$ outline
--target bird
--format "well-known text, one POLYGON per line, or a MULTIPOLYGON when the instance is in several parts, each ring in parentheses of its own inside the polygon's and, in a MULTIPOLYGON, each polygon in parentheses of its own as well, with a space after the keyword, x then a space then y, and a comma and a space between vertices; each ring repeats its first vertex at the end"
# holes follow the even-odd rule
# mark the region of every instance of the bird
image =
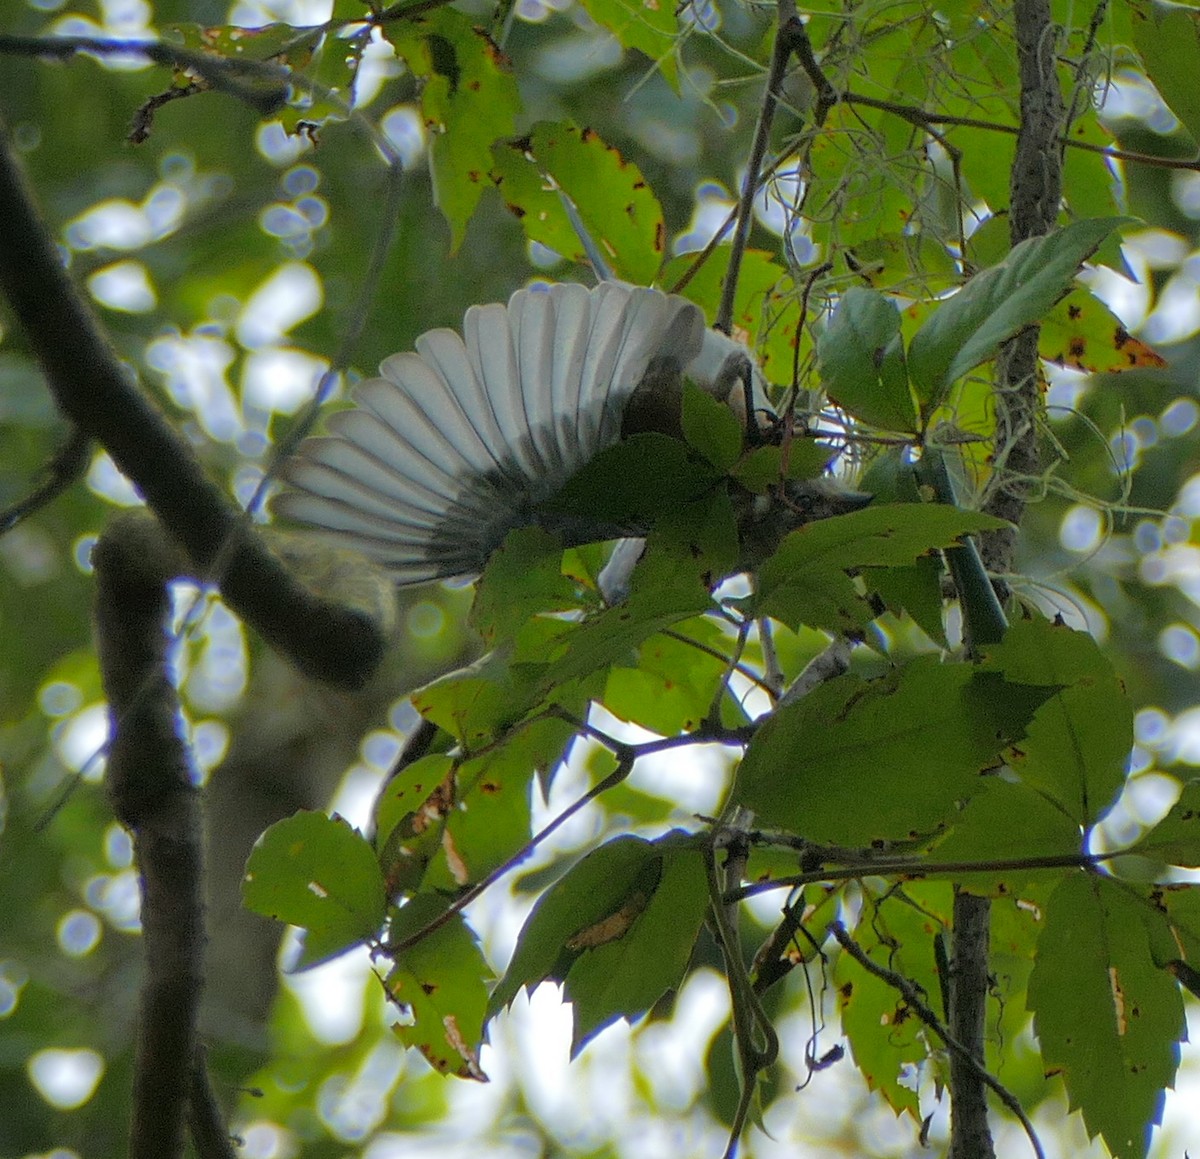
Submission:
MULTIPOLYGON (((327 435, 307 438, 280 471, 285 488, 273 501, 273 511, 337 547, 355 549, 386 570, 397 587, 478 576, 509 531, 537 523, 561 534, 565 547, 646 533, 648 528, 622 527, 547 514, 543 507, 596 455, 634 433, 652 431, 681 436, 680 414, 685 378, 736 411, 752 443, 763 441, 780 423, 767 398, 764 378, 744 344, 707 326, 699 306, 681 296, 615 281, 595 285, 539 283, 517 290, 506 304, 475 305, 466 310, 462 330, 434 329, 417 338, 414 351, 392 355, 352 392, 353 407, 330 418, 327 435)), ((789 482, 781 521, 765 497, 745 495, 743 524, 748 539, 761 538, 764 520, 789 526, 862 507, 870 498, 829 478, 789 482)), ((627 545, 617 553, 628 569, 638 554, 627 545)))

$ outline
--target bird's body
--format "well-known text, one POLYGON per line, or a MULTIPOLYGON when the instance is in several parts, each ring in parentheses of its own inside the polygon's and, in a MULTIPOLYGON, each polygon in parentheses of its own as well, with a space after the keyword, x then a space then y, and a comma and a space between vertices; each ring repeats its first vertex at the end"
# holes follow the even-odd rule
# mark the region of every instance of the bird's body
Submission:
MULTIPOLYGON (((546 521, 540 509, 576 472, 631 429, 677 432, 683 378, 735 405, 750 393, 754 410, 772 413, 744 346, 707 328, 698 306, 676 295, 605 281, 594 288, 565 284, 519 290, 505 305, 474 306, 466 312, 462 335, 444 328, 418 337, 415 353, 395 354, 381 365, 381 377, 361 382, 354 394, 355 407, 332 417, 329 436, 307 440, 282 472, 289 488, 275 499, 276 512, 301 523, 339 546, 357 549, 387 569, 399 585, 478 573, 512 528, 546 521)), ((552 527, 568 542, 583 543, 646 530, 560 521, 552 527)))

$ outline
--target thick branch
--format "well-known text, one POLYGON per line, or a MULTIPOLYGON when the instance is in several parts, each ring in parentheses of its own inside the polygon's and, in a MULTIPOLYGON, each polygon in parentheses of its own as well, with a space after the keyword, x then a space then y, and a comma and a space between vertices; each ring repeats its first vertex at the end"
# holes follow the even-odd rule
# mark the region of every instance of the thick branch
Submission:
MULTIPOLYGON (((1056 30, 1051 19, 1049 0, 1015 0, 1013 10, 1020 82, 1020 126, 1011 178, 1010 235, 1012 244, 1049 232, 1056 225, 1062 193, 1062 149, 1060 142, 1066 116, 1056 69, 1056 30)), ((987 1118, 986 1091, 979 1073, 970 1062, 983 1059, 989 952, 990 901, 959 890, 955 894, 950 1014, 951 1032, 963 1046, 968 1058, 955 1055, 951 1068, 952 1116, 951 1159, 989 1159, 994 1153, 987 1118)), ((1011 522, 1012 528, 983 536, 982 553, 986 569, 994 575, 1011 573, 1018 530, 1028 496, 1028 482, 1041 474, 1039 435, 1041 412, 1037 327, 1032 327, 1008 342, 997 361, 994 478, 997 482, 985 510, 1011 522)))
POLYGON ((203 838, 199 795, 189 776, 189 761, 177 729, 178 701, 166 669, 167 582, 174 570, 173 551, 153 519, 141 512, 117 518, 93 552, 97 586, 95 615, 100 665, 113 734, 108 756, 107 787, 117 815, 133 832, 134 851, 142 882, 141 915, 145 961, 135 1067, 130 1152, 132 1159, 171 1159, 182 1154, 196 1048, 196 1026, 201 992, 204 927, 202 878, 203 838))
POLYGON ((219 584, 227 603, 306 672, 337 683, 360 686, 376 665, 384 649, 381 633, 366 615, 317 598, 296 583, 202 469, 190 447, 173 430, 137 386, 111 349, 90 309, 69 278, 21 174, 6 133, 0 131, 0 284, 42 365, 57 404, 83 435, 93 437, 105 447, 120 470, 135 483, 156 515, 185 548, 193 575, 219 584))

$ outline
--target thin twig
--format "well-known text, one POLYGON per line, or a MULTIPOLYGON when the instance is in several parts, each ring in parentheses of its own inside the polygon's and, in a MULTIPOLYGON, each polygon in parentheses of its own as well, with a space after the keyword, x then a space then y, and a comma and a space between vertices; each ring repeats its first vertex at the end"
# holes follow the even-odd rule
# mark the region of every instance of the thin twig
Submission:
POLYGON ((19 523, 53 501, 84 474, 90 461, 91 440, 87 435, 76 429, 72 431, 66 442, 52 457, 44 468, 44 480, 28 495, 0 513, 0 537, 19 523))
POLYGON ((615 770, 582 795, 522 846, 520 850, 452 901, 443 912, 416 931, 397 942, 386 942, 384 948, 389 955, 395 957, 430 936, 479 897, 493 884, 527 858, 543 842, 567 821, 593 800, 625 780, 632 773, 633 760, 621 760, 615 770))
POLYGON ((735 891, 727 900, 741 900, 777 889, 790 889, 809 884, 856 880, 866 876, 897 877, 914 880, 978 873, 992 874, 1027 870, 1073 868, 1091 870, 1114 855, 1064 854, 1035 857, 973 861, 929 861, 916 857, 889 859, 866 859, 856 864, 831 868, 826 866, 801 873, 750 883, 735 891))
POLYGON ((863 968, 898 991, 908 1006, 942 1041, 954 1056, 961 1058, 996 1095, 1021 1124, 1038 1159, 1046 1159, 1037 1135, 1018 1099, 1004 1087, 966 1047, 954 1037, 924 1000, 916 986, 908 978, 875 962, 854 942, 843 923, 835 921, 828 927, 831 934, 843 949, 863 968))
POLYGON ((749 154, 736 219, 729 260, 722 287, 722 294, 714 322, 714 328, 727 334, 731 334, 735 298, 742 259, 748 240, 753 214, 753 204, 758 190, 771 127, 778 104, 788 61, 800 42, 807 43, 807 33, 796 12, 794 0, 781 0, 779 7, 779 23, 767 76, 763 100, 749 154))

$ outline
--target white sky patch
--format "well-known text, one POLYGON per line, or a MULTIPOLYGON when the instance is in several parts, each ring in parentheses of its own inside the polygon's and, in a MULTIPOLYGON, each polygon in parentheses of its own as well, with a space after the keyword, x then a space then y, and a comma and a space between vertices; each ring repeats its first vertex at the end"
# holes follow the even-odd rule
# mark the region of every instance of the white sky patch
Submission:
POLYGON ((702 250, 722 226, 735 204, 734 198, 724 186, 710 180, 699 185, 695 193, 695 202, 691 220, 686 230, 676 239, 673 247, 676 254, 690 253, 702 250))
POLYGON ((157 305, 157 296, 145 266, 139 261, 127 260, 115 263, 98 271, 89 277, 87 284, 90 292, 97 302, 109 308, 130 313, 147 313, 157 305))
POLYGON ((104 758, 98 755, 107 744, 109 736, 109 722, 107 704, 103 702, 94 702, 81 710, 54 731, 54 746, 56 754, 64 766, 72 772, 84 771, 84 779, 93 782, 100 781, 104 768, 104 758))
MULTIPOLYGON (((300 1002, 310 1029, 315 1038, 327 1045, 340 1045, 350 1042, 361 1030, 364 1012, 364 992, 368 982, 374 984, 368 951, 360 946, 324 964, 299 973, 284 973, 284 983, 300 1002)), ((285 965, 294 960, 298 950, 297 932, 290 928, 285 937, 281 954, 285 965)))
POLYGON ((233 442, 243 431, 240 409, 225 376, 236 356, 234 350, 222 337, 197 330, 188 335, 166 335, 152 342, 146 350, 146 363, 164 376, 166 390, 177 405, 193 412, 206 434, 219 441, 233 442))
POLYGON ((27 1068, 30 1080, 45 1101, 59 1110, 73 1110, 85 1104, 92 1096, 104 1072, 104 1059, 96 1052, 89 1049, 46 1049, 38 1052, 29 1059, 27 1068))
POLYGON ((273 164, 281 168, 290 166, 313 147, 311 140, 302 134, 289 135, 278 120, 260 125, 256 133, 255 142, 259 153, 273 164))
POLYGON ((1099 546, 1105 532, 1105 522, 1100 512, 1093 507, 1081 504, 1071 507, 1061 521, 1059 532, 1060 543, 1068 550, 1082 554, 1090 554, 1099 546))
POLYGON ((328 361, 294 348, 272 346, 256 350, 246 357, 243 367, 241 389, 242 403, 247 412, 259 411, 266 417, 274 413, 292 415, 313 397, 318 381, 328 368, 328 361))
POLYGON ((236 332, 239 343, 248 350, 281 345, 283 338, 291 329, 317 312, 323 303, 323 285, 311 266, 301 262, 289 262, 279 267, 253 291, 245 303, 238 319, 236 332))

